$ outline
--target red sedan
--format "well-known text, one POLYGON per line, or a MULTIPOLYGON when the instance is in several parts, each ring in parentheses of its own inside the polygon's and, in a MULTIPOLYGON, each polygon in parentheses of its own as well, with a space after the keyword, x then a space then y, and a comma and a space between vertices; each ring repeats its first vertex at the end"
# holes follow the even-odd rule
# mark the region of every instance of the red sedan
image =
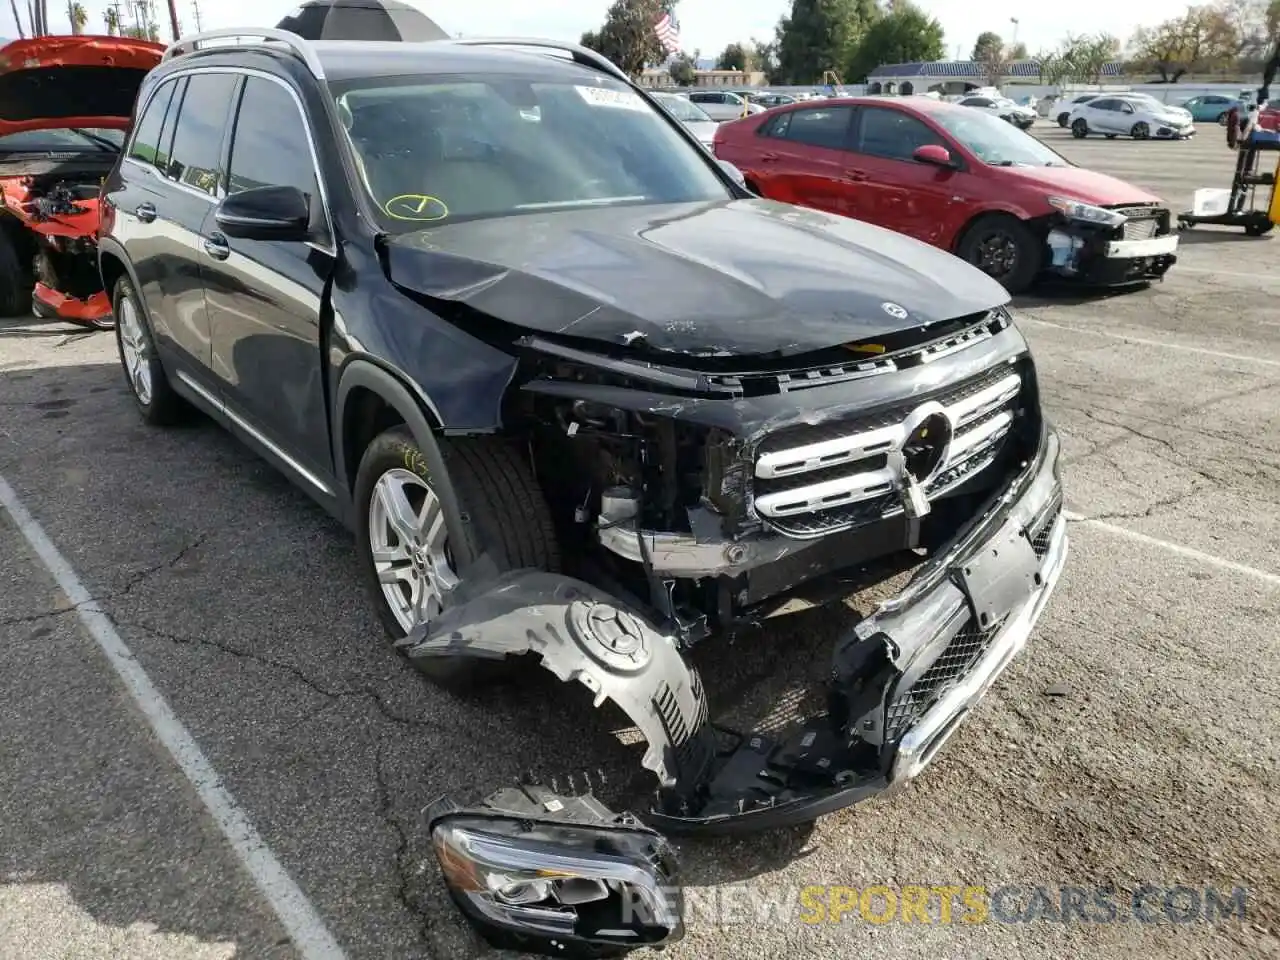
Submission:
POLYGON ((852 217, 900 232, 957 254, 999 280, 1012 294, 1024 291, 1044 272, 1106 285, 1139 282, 1162 277, 1175 261, 1178 241, 1173 214, 1157 197, 1124 181, 1076 166, 1032 136, 985 112, 920 96, 850 98, 800 102, 719 126, 714 138, 715 155, 740 169, 751 189, 764 197, 852 217))

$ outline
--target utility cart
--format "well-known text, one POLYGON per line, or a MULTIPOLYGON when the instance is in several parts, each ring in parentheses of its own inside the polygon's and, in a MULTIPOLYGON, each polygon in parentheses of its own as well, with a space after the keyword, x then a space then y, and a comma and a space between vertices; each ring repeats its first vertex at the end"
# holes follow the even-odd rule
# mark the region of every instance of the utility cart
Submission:
POLYGON ((1237 151, 1237 160, 1226 211, 1211 213, 1184 212, 1178 216, 1179 225, 1184 229, 1203 224, 1234 226, 1242 227, 1248 236, 1261 236, 1271 231, 1280 220, 1280 197, 1275 188, 1277 176, 1280 171, 1280 139, 1260 138, 1256 134, 1268 131, 1256 131, 1237 151))

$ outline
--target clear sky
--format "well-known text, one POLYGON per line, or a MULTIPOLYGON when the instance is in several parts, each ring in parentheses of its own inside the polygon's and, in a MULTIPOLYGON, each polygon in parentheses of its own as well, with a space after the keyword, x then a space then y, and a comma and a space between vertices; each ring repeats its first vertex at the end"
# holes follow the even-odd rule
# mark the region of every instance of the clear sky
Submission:
MULTIPOLYGON (((1165 0, 1075 0, 1069 3, 1035 4, 1022 0, 917 0, 920 6, 943 22, 948 56, 954 56, 958 46, 962 57, 967 57, 978 33, 989 28, 1011 41, 1015 29, 1009 18, 1018 17, 1017 36, 1033 52, 1056 45, 1066 34, 1105 31, 1127 41, 1137 25, 1154 23, 1180 12, 1182 5, 1165 0)), ((601 22, 611 0, 551 0, 542 4, 519 0, 468 0, 464 4, 437 0, 412 0, 451 33, 540 35, 557 39, 574 39, 601 22)), ((677 11, 685 47, 709 57, 736 40, 771 38, 777 19, 791 7, 787 0, 680 0, 677 11)), ((204 28, 247 25, 270 26, 297 5, 298 0, 204 0, 199 4, 204 28)), ((90 13, 90 29, 101 33, 106 0, 83 0, 90 13)), ((66 30, 67 17, 65 0, 49 0, 54 30, 66 30)), ((176 0, 183 32, 195 29, 192 0, 176 0)), ((0 35, 15 37, 9 3, 0 0, 0 35)), ((157 0, 163 36, 168 39, 167 0, 157 0)))

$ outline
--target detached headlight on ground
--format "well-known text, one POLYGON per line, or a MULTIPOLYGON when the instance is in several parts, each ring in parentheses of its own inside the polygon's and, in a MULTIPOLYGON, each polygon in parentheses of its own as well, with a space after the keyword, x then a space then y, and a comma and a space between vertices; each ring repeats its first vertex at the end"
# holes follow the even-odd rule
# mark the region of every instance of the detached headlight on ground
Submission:
POLYGON ((1126 221, 1127 217, 1114 211, 1072 199, 1053 196, 1047 197, 1048 203, 1069 219, 1111 227, 1118 227, 1126 221))
POLYGON ((564 957, 618 955, 643 946, 655 946, 683 936, 682 907, 673 852, 664 837, 629 818, 615 816, 591 797, 560 797, 536 787, 502 792, 476 810, 438 809, 429 818, 434 849, 452 898, 491 946, 564 957))

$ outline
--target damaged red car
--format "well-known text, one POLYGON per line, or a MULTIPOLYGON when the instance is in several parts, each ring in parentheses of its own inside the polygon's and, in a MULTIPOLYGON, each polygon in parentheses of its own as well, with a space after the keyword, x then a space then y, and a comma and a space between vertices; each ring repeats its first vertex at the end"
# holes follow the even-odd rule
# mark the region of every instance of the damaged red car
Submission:
POLYGON ((0 316, 35 314, 93 327, 110 327, 113 323, 111 302, 102 287, 97 256, 100 182, 115 163, 142 79, 161 60, 164 45, 130 38, 82 36, 41 36, 15 41, 0 48, 0 184, 4 211, 0 218, 0 316))

